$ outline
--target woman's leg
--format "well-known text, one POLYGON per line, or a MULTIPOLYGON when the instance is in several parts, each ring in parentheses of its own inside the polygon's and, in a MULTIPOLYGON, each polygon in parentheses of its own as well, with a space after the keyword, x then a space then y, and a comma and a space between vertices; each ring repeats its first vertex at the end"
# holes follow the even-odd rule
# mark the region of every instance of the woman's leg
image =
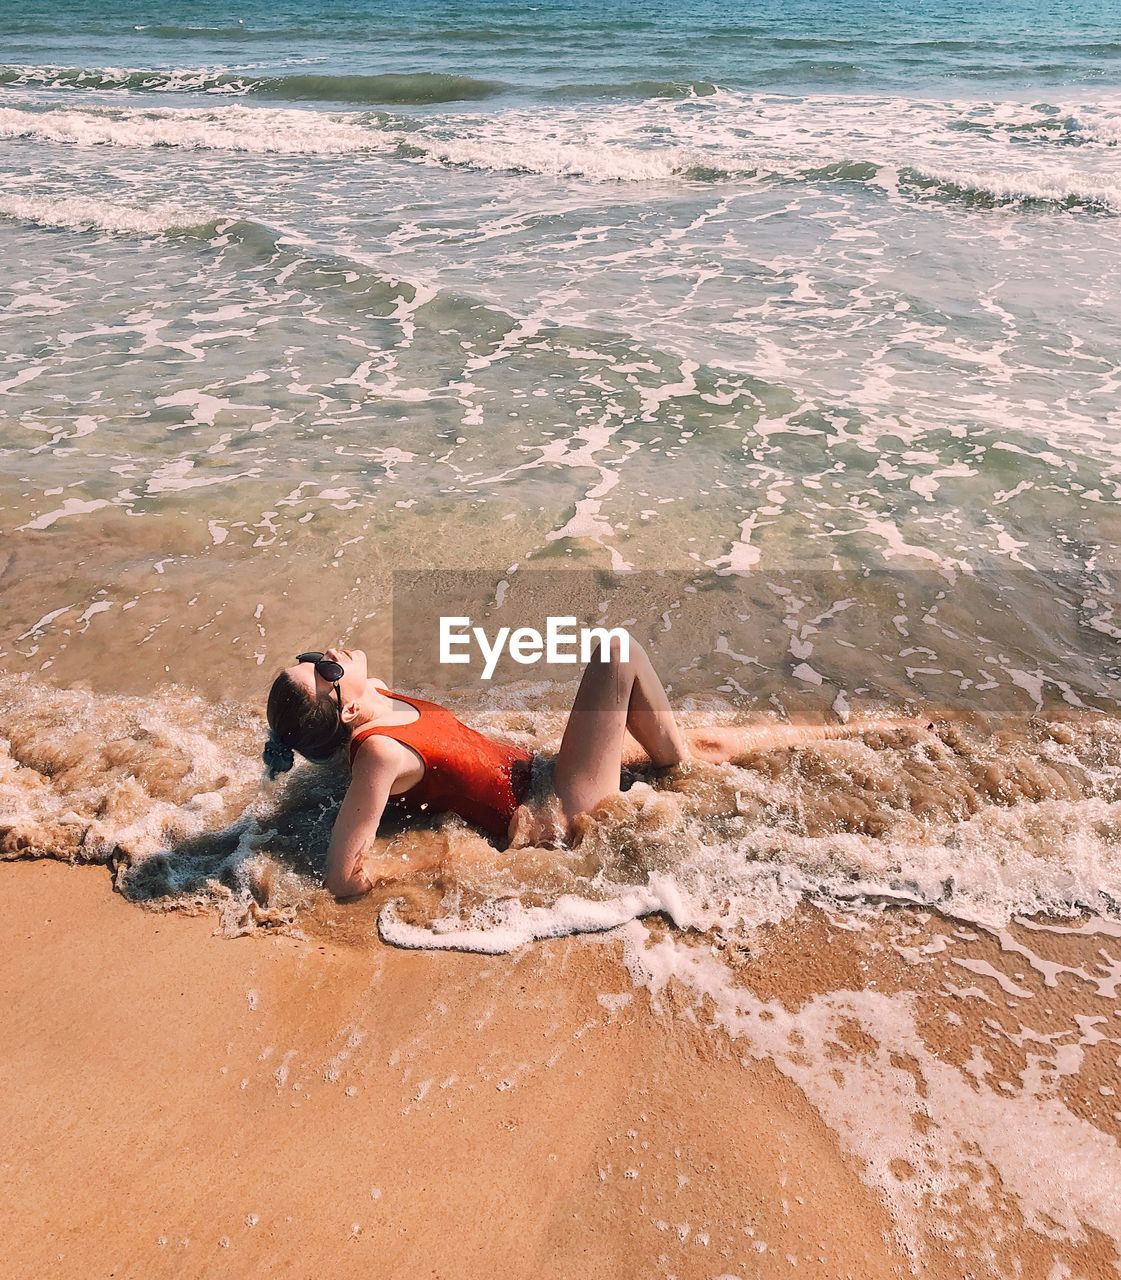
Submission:
POLYGON ((568 820, 595 807, 601 800, 619 790, 624 736, 628 730, 657 767, 670 767, 688 756, 687 743, 673 716, 666 693, 643 648, 631 638, 627 660, 622 659, 620 642, 609 642, 606 659, 600 654, 587 665, 567 722, 555 766, 554 789, 568 820))
POLYGON ((711 726, 682 731, 676 723, 664 689, 643 648, 631 638, 627 662, 622 660, 618 643, 610 644, 606 662, 595 657, 585 669, 564 733, 555 766, 554 789, 568 821, 594 808, 601 800, 618 791, 625 738, 628 730, 655 766, 668 767, 690 758, 713 762, 734 762, 758 751, 800 747, 813 742, 859 738, 868 733, 903 732, 918 740, 929 735, 934 727, 923 720, 883 718, 828 725, 711 726))
POLYGON ((757 752, 787 747, 796 748, 815 742, 858 738, 870 733, 904 733, 916 741, 929 736, 935 726, 921 719, 875 718, 841 724, 796 725, 776 724, 749 727, 723 726, 702 727, 686 730, 689 755, 693 758, 713 763, 734 763, 757 752))

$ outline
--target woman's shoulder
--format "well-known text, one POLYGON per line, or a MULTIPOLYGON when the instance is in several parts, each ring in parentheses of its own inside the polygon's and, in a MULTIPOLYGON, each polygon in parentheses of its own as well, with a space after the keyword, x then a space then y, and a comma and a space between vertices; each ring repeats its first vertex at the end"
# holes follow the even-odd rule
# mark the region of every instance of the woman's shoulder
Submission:
POLYGON ((383 680, 376 678, 371 678, 370 683, 376 688, 383 690, 388 690, 388 685, 383 680))
POLYGON ((395 764, 400 761, 402 748, 392 737, 379 730, 370 730, 364 733, 360 730, 351 748, 351 764, 353 770, 361 764, 368 768, 382 765, 395 764))

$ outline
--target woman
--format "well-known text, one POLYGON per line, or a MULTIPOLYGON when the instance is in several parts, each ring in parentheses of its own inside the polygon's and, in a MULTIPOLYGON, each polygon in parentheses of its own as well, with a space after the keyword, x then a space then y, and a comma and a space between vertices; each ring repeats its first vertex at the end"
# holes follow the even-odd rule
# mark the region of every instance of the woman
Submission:
POLYGON ((391 692, 382 681, 368 677, 366 656, 361 650, 333 649, 304 653, 274 680, 266 710, 271 733, 263 755, 271 777, 292 767, 294 751, 321 763, 348 745, 352 776, 330 837, 325 872, 325 886, 340 899, 368 893, 375 881, 395 878, 396 862, 367 858, 387 804, 395 800, 411 811, 454 812, 497 839, 548 844, 572 838, 578 819, 619 790, 626 734, 632 735, 652 765, 667 769, 692 757, 720 763, 760 747, 851 735, 877 726, 775 726, 769 729, 708 728, 682 732, 674 718, 664 689, 644 650, 632 639, 625 660, 616 641, 586 667, 555 760, 551 784, 557 805, 533 808, 527 804, 532 758, 529 752, 472 730, 435 703, 391 692))

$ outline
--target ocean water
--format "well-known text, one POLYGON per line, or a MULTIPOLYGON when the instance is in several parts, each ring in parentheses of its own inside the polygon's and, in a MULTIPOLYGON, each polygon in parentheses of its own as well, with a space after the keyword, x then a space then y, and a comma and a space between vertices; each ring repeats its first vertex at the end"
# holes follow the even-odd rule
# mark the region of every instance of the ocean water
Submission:
MULTIPOLYGON (((957 894, 994 912, 1117 904, 1121 894, 1115 825, 1121 321, 1121 55, 1108 6, 907 4, 653 7, 480 4, 253 7, 7 6, 0 21, 0 249, 0 591, 11 849, 75 854, 65 824, 88 856, 132 856, 217 831, 243 862, 277 801, 256 787, 261 702, 273 671, 309 643, 363 643, 386 678, 407 681, 392 574, 433 568, 479 573, 479 607, 496 607, 531 568, 545 612, 581 568, 611 596, 634 569, 675 574, 665 601, 627 609, 689 719, 821 721, 913 716, 946 727, 935 742, 858 739, 784 803, 768 802, 733 840, 710 813, 697 830, 657 836, 655 861, 716 843, 711 867, 757 870, 776 839, 799 876, 827 847, 846 877, 877 869, 920 899, 957 894), (1058 871, 1022 832, 1041 802, 1069 805, 1058 871), (979 860, 972 880, 946 849, 963 838, 979 860), (963 822, 1013 830, 963 837, 963 822)), ((557 739, 571 688, 530 680, 495 691, 476 679, 446 693, 464 715, 546 747, 557 739)), ((289 860, 314 871, 329 820, 290 840, 289 860)), ((732 810, 760 780, 738 773, 713 785, 732 810)), ((182 884, 210 884, 210 862, 183 855, 182 884)))
MULTIPOLYGON (((976 1133, 1026 1219, 1070 1245, 1085 1224, 1121 1241, 1109 1195, 1117 1143, 1061 1107, 1054 1092, 1115 1017, 1121 892, 1121 617, 1121 47, 1115 3, 991 3, 507 4, 30 4, 15 0, 0 11, 0 842, 3 854, 107 863, 119 891, 155 907, 215 908, 231 934, 265 926, 375 932, 398 944, 502 951, 564 932, 614 930, 637 983, 658 994, 671 975, 817 1100, 917 1239, 911 1202, 971 1187, 976 1133), (522 588, 544 609, 589 589, 588 618, 629 622, 649 647, 686 721, 761 725, 760 749, 740 767, 697 766, 652 787, 641 777, 574 850, 496 850, 460 825, 389 833, 390 846, 431 871, 403 897, 339 915, 315 884, 345 773, 300 767, 281 788, 261 786, 262 703, 274 671, 310 644, 362 644, 378 674, 409 687, 400 627, 429 569, 453 570, 497 622, 522 588), (1040 1012, 1060 974, 1087 999, 1038 1024, 1057 1056, 1050 1076, 1029 1056, 1016 1100, 988 1089, 977 1131, 954 1130, 943 1147, 863 1130, 859 1102, 875 1087, 907 1126, 929 1103, 891 1054, 920 1061, 949 1128, 974 1088, 929 1057, 904 996, 833 992, 778 1020, 717 961, 809 904, 909 962, 965 966, 999 1000, 1036 982, 1040 1012), (1043 1131, 1092 1172, 1058 1193, 1024 1157, 1043 1131), (830 1093, 844 1025, 875 1026, 883 1049, 830 1093), (849 723, 852 737, 793 749, 764 738, 771 723, 849 723), (626 602, 633 570, 666 576, 658 604, 626 602), (1000 973, 973 948, 982 935, 1032 971, 1000 973), (893 1172, 904 1158, 926 1179, 912 1197, 893 1172), (1041 928, 1066 967, 1033 952, 1041 928)), ((546 751, 558 741, 572 688, 527 678, 444 690, 463 717, 546 751)), ((1118 1117, 1101 1063, 1087 1076, 1107 1131, 1118 1117)))

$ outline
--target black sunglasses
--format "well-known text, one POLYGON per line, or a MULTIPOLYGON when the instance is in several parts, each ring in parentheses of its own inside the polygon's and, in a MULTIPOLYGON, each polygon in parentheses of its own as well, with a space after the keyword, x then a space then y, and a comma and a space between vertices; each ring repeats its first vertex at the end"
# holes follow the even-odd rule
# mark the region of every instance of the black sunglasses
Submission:
POLYGON ((325 658, 324 653, 311 651, 299 654, 296 659, 297 663, 313 662, 317 675, 333 685, 340 715, 342 711, 342 703, 341 692, 339 683, 345 673, 342 665, 336 661, 325 658))

